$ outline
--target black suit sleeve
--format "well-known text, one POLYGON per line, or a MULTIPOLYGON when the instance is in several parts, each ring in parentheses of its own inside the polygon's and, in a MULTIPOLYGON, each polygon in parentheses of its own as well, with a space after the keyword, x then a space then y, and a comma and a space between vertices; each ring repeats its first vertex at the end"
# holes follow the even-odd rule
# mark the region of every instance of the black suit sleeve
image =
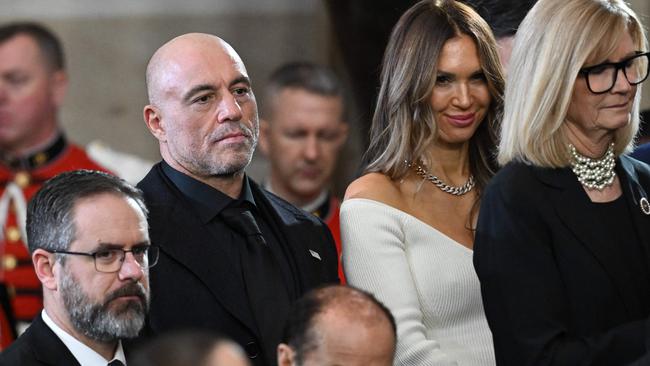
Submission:
POLYGON ((554 229, 546 218, 554 213, 542 196, 532 191, 536 188, 526 185, 527 192, 513 184, 500 185, 495 183, 486 190, 482 201, 475 242, 474 263, 480 281, 486 316, 493 334, 497 366, 550 365, 623 365, 636 359, 645 351, 646 324, 643 320, 624 324, 592 336, 576 337, 569 331, 572 320, 568 305, 571 300, 571 292, 562 278, 569 273, 557 262, 552 244, 556 237, 554 229))

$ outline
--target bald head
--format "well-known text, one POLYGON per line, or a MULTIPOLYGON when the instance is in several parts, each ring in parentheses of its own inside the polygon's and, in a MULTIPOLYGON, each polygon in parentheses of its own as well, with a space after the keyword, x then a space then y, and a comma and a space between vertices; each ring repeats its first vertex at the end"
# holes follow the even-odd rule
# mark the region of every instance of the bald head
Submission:
POLYGON ((217 36, 203 33, 188 33, 172 39, 159 48, 152 56, 147 66, 146 73, 146 82, 148 95, 150 104, 158 106, 161 102, 159 96, 178 73, 184 72, 188 71, 186 63, 199 59, 205 50, 222 53, 225 57, 229 57, 235 63, 246 73, 244 65, 236 51, 226 42, 217 36))
POLYGON ((278 348, 278 362, 280 366, 308 366, 338 364, 374 366, 385 366, 392 365, 396 342, 396 329, 394 319, 386 307, 369 294, 351 287, 339 286, 328 286, 310 292, 298 301, 293 308, 285 330, 283 341, 278 348))
POLYGON ((250 366, 242 348, 237 344, 205 330, 189 330, 176 332, 169 332, 151 339, 138 349, 129 360, 129 365, 138 366, 184 366, 188 365, 207 366, 250 366))
POLYGON ((150 104, 144 107, 143 114, 145 122, 151 133, 159 140, 161 157, 173 168, 196 179, 216 188, 232 197, 238 196, 244 170, 251 160, 257 141, 259 130, 256 101, 246 69, 240 57, 230 45, 218 37, 206 34, 192 33, 174 38, 155 52, 148 65, 146 75, 150 104))
POLYGON ((314 298, 320 305, 320 310, 314 316, 315 318, 333 315, 343 318, 347 321, 352 321, 364 325, 372 325, 382 321, 394 331, 396 330, 392 316, 385 306, 378 301, 371 295, 367 293, 351 287, 341 286, 328 286, 314 291, 314 298))
POLYGON ((230 341, 221 341, 215 346, 210 354, 208 354, 202 366, 248 366, 249 364, 244 352, 239 345, 230 341))

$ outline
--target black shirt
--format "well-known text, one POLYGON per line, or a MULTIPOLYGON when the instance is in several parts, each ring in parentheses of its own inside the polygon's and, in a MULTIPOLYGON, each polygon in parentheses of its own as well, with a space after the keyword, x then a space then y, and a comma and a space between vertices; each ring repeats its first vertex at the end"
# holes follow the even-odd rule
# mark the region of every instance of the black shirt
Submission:
POLYGON ((650 308, 650 291, 648 286, 650 279, 645 246, 638 237, 630 210, 623 194, 613 201, 597 203, 591 202, 589 207, 598 221, 593 224, 609 227, 604 233, 611 245, 607 247, 609 257, 618 263, 621 268, 628 269, 623 275, 627 276, 625 280, 637 289, 638 299, 643 308, 650 308))
MULTIPOLYGON (((295 300, 297 296, 296 289, 296 283, 286 251, 286 249, 271 226, 272 219, 265 216, 256 203, 255 198, 251 190, 248 177, 244 175, 242 190, 237 200, 210 186, 176 170, 163 161, 162 168, 165 174, 188 200, 197 213, 203 225, 217 238, 221 237, 224 232, 230 232, 232 236, 231 245, 224 243, 213 243, 217 245, 223 245, 232 263, 240 263, 241 250, 245 250, 246 246, 245 238, 237 234, 223 222, 219 215, 222 210, 232 205, 237 205, 239 201, 244 201, 248 204, 255 219, 265 240, 279 265, 285 284, 268 284, 275 287, 277 291, 286 291, 291 300, 295 300)), ((247 268, 241 268, 240 278, 243 278, 243 272, 247 268)))

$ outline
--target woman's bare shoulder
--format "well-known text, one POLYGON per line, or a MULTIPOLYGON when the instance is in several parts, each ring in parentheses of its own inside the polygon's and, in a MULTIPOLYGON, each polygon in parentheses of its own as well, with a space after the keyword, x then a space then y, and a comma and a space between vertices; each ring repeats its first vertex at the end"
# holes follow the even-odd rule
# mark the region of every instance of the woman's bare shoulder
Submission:
POLYGON ((399 208, 403 205, 402 193, 399 186, 399 182, 393 180, 384 174, 380 173, 369 173, 360 177, 354 181, 347 187, 344 200, 357 198, 368 199, 384 203, 394 207, 399 208))

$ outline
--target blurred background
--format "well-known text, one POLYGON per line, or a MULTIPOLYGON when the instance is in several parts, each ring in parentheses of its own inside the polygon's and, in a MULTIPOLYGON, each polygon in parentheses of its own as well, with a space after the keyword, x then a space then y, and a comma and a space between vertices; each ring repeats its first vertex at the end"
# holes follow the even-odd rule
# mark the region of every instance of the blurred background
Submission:
MULTIPOLYGON (((62 40, 66 54, 70 86, 60 119, 69 138, 83 145, 98 139, 112 148, 154 161, 159 160, 157 143, 143 124, 142 109, 147 102, 144 75, 148 59, 157 48, 173 37, 188 32, 203 32, 215 34, 225 39, 237 50, 247 67, 260 105, 264 103, 261 92, 271 71, 285 62, 299 60, 312 61, 332 66, 345 81, 350 92, 352 133, 343 153, 335 187, 339 193, 354 176, 367 140, 367 130, 371 118, 379 64, 390 29, 404 10, 415 1, 404 0, 145 0, 32 0, 26 1, 0 0, 0 22, 31 20, 42 22, 53 30, 62 40)), ((650 22, 650 0, 631 0, 630 4, 647 26, 650 22)), ((263 156, 257 154, 248 172, 259 181, 266 175, 267 164, 263 156)), ((642 108, 650 108, 650 92, 645 92, 642 108)))

